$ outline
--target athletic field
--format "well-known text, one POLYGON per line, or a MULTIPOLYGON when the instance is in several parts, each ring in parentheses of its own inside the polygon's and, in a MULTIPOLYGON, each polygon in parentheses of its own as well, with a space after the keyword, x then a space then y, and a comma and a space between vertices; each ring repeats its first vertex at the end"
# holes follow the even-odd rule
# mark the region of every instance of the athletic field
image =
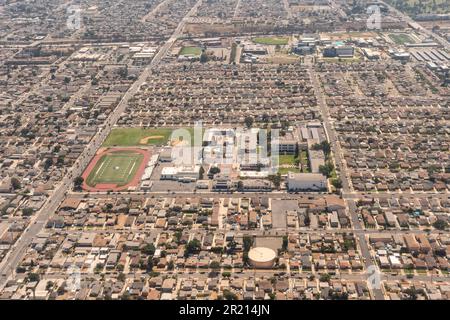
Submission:
MULTIPOLYGON (((152 145, 163 146, 168 144, 170 139, 171 139, 171 135, 175 128, 144 128, 137 127, 133 128, 116 128, 112 129, 110 133, 103 143, 102 147, 112 147, 137 146, 152 145)), ((191 127, 185 129, 190 133, 191 137, 191 144, 195 143, 194 142, 194 129, 191 127)), ((171 144, 175 141, 171 141, 170 140, 171 144)))
POLYGON ((169 139, 173 129, 167 128, 152 129, 138 128, 116 128, 111 130, 111 132, 103 144, 104 147, 119 146, 128 146, 151 145, 166 145, 169 139))
POLYGON ((269 45, 287 45, 289 40, 287 37, 257 37, 252 39, 253 42, 258 44, 269 45))
POLYGON ((86 184, 91 187, 94 187, 99 184, 115 185, 117 187, 124 186, 132 181, 142 162, 144 155, 133 151, 125 151, 116 151, 104 154, 101 157, 90 172, 86 180, 86 184))
POLYGON ((179 55, 194 56, 200 56, 202 52, 202 49, 198 47, 184 47, 180 50, 179 55))
POLYGON ((397 44, 399 45, 403 45, 407 43, 415 43, 415 41, 408 35, 404 33, 391 33, 387 36, 397 44))

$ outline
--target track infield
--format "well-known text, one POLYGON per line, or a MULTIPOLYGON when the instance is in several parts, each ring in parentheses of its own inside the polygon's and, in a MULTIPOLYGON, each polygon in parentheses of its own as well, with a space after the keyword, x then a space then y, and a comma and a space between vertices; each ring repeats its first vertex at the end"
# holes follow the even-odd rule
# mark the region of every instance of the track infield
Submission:
POLYGON ((149 153, 145 150, 134 148, 112 148, 97 154, 86 169, 83 175, 84 181, 83 188, 88 191, 104 191, 108 190, 115 191, 123 190, 129 187, 137 186, 147 163, 149 159, 149 153))

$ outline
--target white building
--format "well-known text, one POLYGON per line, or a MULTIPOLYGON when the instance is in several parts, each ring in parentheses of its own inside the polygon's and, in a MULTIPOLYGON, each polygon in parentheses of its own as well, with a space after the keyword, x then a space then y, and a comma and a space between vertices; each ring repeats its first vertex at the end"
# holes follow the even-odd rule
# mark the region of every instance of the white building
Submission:
POLYGON ((279 154, 290 154, 292 155, 296 153, 298 140, 297 142, 297 140, 292 132, 287 132, 284 136, 280 136, 279 139, 279 154))
POLYGON ((316 191, 327 190, 327 179, 324 175, 316 173, 295 173, 289 172, 287 179, 287 186, 289 191, 316 191))
POLYGON ((200 178, 199 177, 200 167, 201 166, 198 165, 194 166, 190 166, 170 167, 166 167, 162 169, 160 180, 173 180, 185 182, 190 182, 195 181, 200 178))

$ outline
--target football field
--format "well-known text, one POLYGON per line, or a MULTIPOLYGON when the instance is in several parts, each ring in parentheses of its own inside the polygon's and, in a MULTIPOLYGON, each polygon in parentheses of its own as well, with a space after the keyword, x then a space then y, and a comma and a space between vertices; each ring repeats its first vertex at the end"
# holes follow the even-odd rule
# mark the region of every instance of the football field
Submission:
POLYGON ((88 186, 94 187, 98 184, 114 184, 117 186, 122 186, 127 184, 132 180, 141 164, 144 157, 143 155, 132 151, 116 151, 118 152, 113 152, 103 155, 96 164, 86 180, 88 186))

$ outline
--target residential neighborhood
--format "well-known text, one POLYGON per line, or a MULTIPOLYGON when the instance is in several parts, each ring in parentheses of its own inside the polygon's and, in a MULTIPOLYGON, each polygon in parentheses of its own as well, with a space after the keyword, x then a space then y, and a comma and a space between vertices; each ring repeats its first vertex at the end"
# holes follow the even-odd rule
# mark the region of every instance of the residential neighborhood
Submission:
POLYGON ((450 300, 450 9, 439 1, 388 1, 300 0, 118 0, 0 1, 0 269, 0 300, 259 300, 450 300))

